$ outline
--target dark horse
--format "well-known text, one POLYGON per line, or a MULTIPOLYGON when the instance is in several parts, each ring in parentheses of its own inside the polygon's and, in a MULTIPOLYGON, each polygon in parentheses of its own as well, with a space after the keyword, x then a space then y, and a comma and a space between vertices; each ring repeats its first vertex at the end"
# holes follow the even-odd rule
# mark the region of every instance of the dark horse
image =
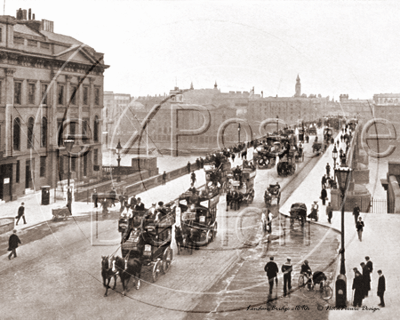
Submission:
POLYGON ((136 289, 139 290, 140 286, 141 269, 142 265, 140 259, 135 257, 136 258, 131 257, 124 259, 116 255, 113 259, 113 271, 118 272, 123 286, 123 295, 125 296, 128 289, 128 284, 132 275, 136 280, 136 289))
POLYGON ((102 267, 102 271, 103 285, 106 289, 105 295, 103 296, 107 296, 109 285, 112 277, 114 280, 114 285, 112 289, 115 290, 117 278, 117 274, 115 270, 114 272, 112 269, 113 268, 109 266, 109 260, 107 256, 102 256, 102 263, 101 261, 102 267))

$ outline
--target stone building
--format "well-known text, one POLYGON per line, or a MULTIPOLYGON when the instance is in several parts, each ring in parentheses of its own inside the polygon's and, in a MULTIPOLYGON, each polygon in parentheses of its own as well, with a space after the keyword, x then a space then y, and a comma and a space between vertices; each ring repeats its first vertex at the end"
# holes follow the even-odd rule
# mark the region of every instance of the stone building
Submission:
POLYGON ((105 131, 103 132, 104 138, 104 143, 107 148, 112 148, 116 146, 108 145, 116 140, 118 141, 117 137, 124 134, 123 128, 128 127, 130 122, 128 118, 132 115, 129 110, 129 106, 131 102, 132 98, 130 94, 116 93, 112 91, 105 91, 104 94, 103 123, 103 128, 105 131))
POLYGON ((101 174, 102 153, 101 136, 103 97, 103 73, 108 66, 104 65, 103 54, 69 36, 54 33, 54 22, 46 20, 35 20, 35 14, 19 9, 15 18, 11 16, 0 16, 0 165, 0 198, 4 200, 14 200, 19 196, 46 185, 53 187, 60 181, 67 178, 68 157, 63 157, 66 153, 63 140, 69 137, 76 141, 72 151, 76 156, 70 160, 73 179, 78 180, 98 178, 101 174), (83 144, 89 147, 81 151, 83 144))

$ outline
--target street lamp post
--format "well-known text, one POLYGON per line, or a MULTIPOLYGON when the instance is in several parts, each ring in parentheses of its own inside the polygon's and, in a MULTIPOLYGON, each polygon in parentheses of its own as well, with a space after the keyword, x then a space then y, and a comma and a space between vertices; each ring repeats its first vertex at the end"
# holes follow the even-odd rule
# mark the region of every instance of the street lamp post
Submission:
POLYGON ((336 170, 336 163, 338 156, 338 151, 336 147, 336 144, 334 144, 334 147, 332 153, 332 157, 334 161, 334 170, 336 170))
POLYGON ((240 144, 240 135, 241 127, 240 123, 238 123, 238 144, 240 144))
POLYGON ((74 144, 74 140, 72 139, 68 139, 63 141, 67 152, 68 160, 68 180, 67 199, 67 206, 71 215, 72 215, 72 195, 70 186, 71 170, 70 162, 71 156, 70 154, 73 146, 74 144))
POLYGON ((120 182, 121 181, 120 172, 120 162, 121 160, 120 153, 122 149, 122 147, 120 143, 120 139, 116 147, 116 151, 118 156, 117 159, 118 165, 118 169, 117 182, 120 182))
POLYGON ((341 193, 341 248, 340 252, 341 256, 340 273, 337 278, 336 283, 336 307, 346 307, 347 303, 347 281, 346 276, 345 261, 344 236, 345 232, 344 225, 345 194, 349 184, 352 169, 348 167, 338 167, 335 171, 335 175, 336 175, 341 193))

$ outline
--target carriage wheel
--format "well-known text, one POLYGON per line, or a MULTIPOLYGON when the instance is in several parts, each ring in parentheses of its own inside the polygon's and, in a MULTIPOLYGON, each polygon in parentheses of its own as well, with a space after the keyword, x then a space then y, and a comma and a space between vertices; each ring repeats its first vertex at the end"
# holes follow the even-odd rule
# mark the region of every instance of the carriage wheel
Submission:
POLYGON ((321 291, 321 298, 324 300, 328 300, 332 298, 333 292, 333 291, 329 286, 325 285, 325 287, 324 285, 321 291))
POLYGON ((214 241, 217 235, 217 229, 218 225, 216 221, 215 221, 213 229, 213 239, 214 241))
POLYGON ((206 234, 206 236, 207 244, 211 242, 212 242, 213 238, 213 231, 210 229, 209 229, 206 234))
POLYGON ((154 265, 152 272, 152 280, 154 284, 158 279, 160 275, 162 267, 162 261, 160 260, 158 260, 154 265))
POLYGON ((298 281, 298 285, 299 287, 303 287, 305 284, 305 278, 303 274, 302 273, 299 277, 298 281))
POLYGON ((164 251, 162 265, 164 274, 168 272, 171 266, 171 265, 173 258, 173 251, 170 246, 164 251))

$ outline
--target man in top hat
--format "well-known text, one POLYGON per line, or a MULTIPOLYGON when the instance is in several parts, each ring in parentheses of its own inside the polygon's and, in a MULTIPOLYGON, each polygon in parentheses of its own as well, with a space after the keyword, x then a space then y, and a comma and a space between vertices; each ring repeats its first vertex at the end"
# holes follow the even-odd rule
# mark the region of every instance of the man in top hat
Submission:
POLYGON ((383 275, 381 270, 379 270, 377 271, 379 276, 378 285, 377 294, 380 298, 381 303, 377 306, 384 307, 385 307, 384 297, 384 293, 386 289, 385 283, 385 279, 384 275, 383 275))

